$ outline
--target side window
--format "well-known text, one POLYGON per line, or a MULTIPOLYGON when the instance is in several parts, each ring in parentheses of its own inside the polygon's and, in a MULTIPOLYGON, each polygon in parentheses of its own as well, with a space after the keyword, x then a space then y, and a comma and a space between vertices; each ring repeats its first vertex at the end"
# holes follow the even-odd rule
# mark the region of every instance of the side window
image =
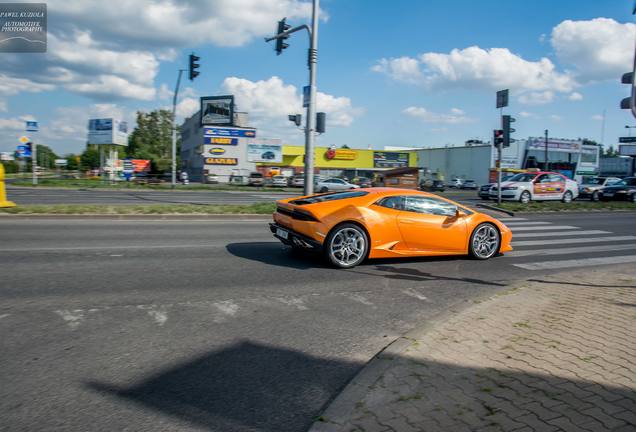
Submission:
POLYGON ((550 175, 551 182, 559 182, 564 183, 565 181, 565 179, 561 176, 554 174, 552 175, 550 175))
POLYGON ((404 197, 400 196, 390 196, 392 197, 388 197, 384 198, 377 203, 377 205, 391 209, 402 210, 404 209, 404 197))
POLYGON ((342 180, 338 179, 334 179, 332 182, 336 184, 344 184, 344 182, 342 180))
POLYGON ((454 216, 456 212, 457 208, 455 205, 439 200, 433 198, 413 196, 407 196, 405 200, 405 210, 418 213, 430 214, 444 216, 454 216))
POLYGON ((550 176, 546 174, 539 176, 535 181, 535 183, 547 183, 551 181, 550 178, 550 176))

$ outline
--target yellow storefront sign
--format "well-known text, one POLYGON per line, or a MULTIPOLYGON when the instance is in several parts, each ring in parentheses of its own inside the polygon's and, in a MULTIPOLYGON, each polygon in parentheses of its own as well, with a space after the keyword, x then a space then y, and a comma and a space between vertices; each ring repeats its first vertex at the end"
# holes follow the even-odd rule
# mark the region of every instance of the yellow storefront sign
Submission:
POLYGON ((239 164, 237 158, 224 158, 210 157, 212 158, 207 158, 205 159, 205 163, 209 165, 235 165, 239 164))

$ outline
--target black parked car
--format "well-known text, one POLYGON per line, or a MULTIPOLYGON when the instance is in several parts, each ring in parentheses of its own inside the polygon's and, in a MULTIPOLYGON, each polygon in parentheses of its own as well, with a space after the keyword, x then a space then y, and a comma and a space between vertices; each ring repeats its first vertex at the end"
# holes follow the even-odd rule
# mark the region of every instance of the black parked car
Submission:
POLYGON ((636 204, 636 177, 627 177, 622 180, 609 186, 605 187, 599 191, 599 199, 602 201, 618 200, 625 201, 629 201, 636 204))
POLYGON ((445 189, 445 185, 444 181, 440 180, 427 180, 420 182, 420 190, 425 191, 434 192, 438 191, 439 192, 443 192, 445 189))

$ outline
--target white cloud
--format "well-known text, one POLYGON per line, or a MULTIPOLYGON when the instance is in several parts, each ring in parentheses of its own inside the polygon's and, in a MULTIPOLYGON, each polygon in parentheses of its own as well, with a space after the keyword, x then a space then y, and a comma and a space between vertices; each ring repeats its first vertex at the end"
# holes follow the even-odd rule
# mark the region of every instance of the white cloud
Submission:
POLYGON ((531 105, 539 105, 549 103, 554 99, 554 93, 551 91, 545 91, 541 92, 531 92, 523 94, 518 97, 518 101, 522 104, 531 105))
POLYGON ((426 123, 447 124, 460 124, 473 122, 474 120, 465 116, 463 111, 458 109, 452 109, 450 114, 437 113, 429 111, 425 108, 421 107, 409 106, 401 112, 407 116, 419 119, 426 123))
POLYGON ((184 118, 189 117, 199 110, 200 106, 200 100, 197 98, 186 97, 179 102, 176 107, 176 114, 177 118, 184 118))
POLYGON ((537 116, 537 115, 531 112, 524 111, 520 111, 518 115, 523 118, 536 118, 537 116))
POLYGON ((536 61, 528 61, 504 48, 481 49, 477 45, 463 49, 453 49, 449 54, 430 52, 422 54, 416 58, 404 57, 397 59, 382 59, 371 69, 377 72, 385 73, 396 80, 421 84, 430 89, 458 87, 494 90, 505 88, 509 88, 518 93, 528 91, 548 91, 569 92, 577 85, 569 74, 558 72, 554 64, 546 57, 536 61))
POLYGON ((154 87, 148 87, 132 83, 120 77, 109 75, 101 75, 93 78, 92 82, 86 82, 74 84, 69 84, 65 86, 68 89, 80 93, 84 93, 97 98, 112 99, 115 97, 120 97, 144 100, 154 100, 156 91, 154 87))
POLYGON ((591 115, 591 119, 595 121, 602 121, 604 119, 603 115, 597 114, 592 116, 591 115))
POLYGON ((25 126, 25 117, 14 117, 12 118, 0 118, 0 130, 19 131, 23 131, 25 126))
POLYGON ((583 100, 583 96, 581 93, 577 92, 572 92, 568 97, 569 100, 572 101, 579 101, 583 100))
POLYGON ((8 105, 6 100, 1 100, 0 98, 0 112, 7 112, 8 110, 8 105))
POLYGON ((13 77, 4 74, 0 74, 0 94, 7 95, 14 95, 23 92, 31 92, 35 93, 48 90, 52 90, 55 86, 48 84, 42 84, 34 82, 28 79, 13 77))
MULTIPOLYGON (((306 113, 302 106, 302 98, 296 86, 286 84, 278 77, 274 76, 266 80, 252 81, 236 77, 229 77, 224 80, 221 87, 223 91, 235 96, 237 110, 249 112, 250 122, 258 126, 273 129, 278 129, 289 126, 287 115, 297 113, 306 113)), ((346 97, 338 97, 320 92, 317 92, 317 110, 327 112, 327 125, 332 126, 350 126, 356 116, 361 115, 361 110, 353 106, 350 99, 346 97)))
POLYGON ((634 52, 634 41, 636 37, 636 24, 630 23, 620 23, 612 19, 604 18, 598 18, 586 21, 577 21, 567 20, 562 22, 553 29, 551 37, 551 42, 560 61, 564 63, 575 67, 577 77, 580 81, 605 80, 618 80, 623 73, 631 69, 634 52))
POLYGON ((550 115, 550 119, 557 122, 561 121, 563 118, 562 116, 553 114, 554 115, 550 115))

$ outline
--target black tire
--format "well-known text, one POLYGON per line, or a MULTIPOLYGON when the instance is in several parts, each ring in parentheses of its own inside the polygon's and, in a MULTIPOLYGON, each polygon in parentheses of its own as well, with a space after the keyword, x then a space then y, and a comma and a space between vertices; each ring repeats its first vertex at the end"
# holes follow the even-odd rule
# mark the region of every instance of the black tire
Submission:
POLYGON ((632 193, 630 199, 631 197, 630 201, 633 203, 636 203, 636 192, 632 193))
POLYGON ((326 187, 322 187, 319 192, 321 193, 325 193, 328 192, 328 188, 326 187))
POLYGON ((368 254, 370 241, 365 231, 357 225, 352 223, 344 223, 332 228, 323 245, 323 252, 328 263, 335 267, 346 269, 354 267, 364 261, 368 254), (333 249, 334 243, 343 237, 341 236, 347 237, 347 232, 353 232, 358 233, 356 239, 360 239, 362 243, 360 250, 355 259, 350 262, 345 263, 334 254, 333 249))
POLYGON ((600 200, 598 191, 594 191, 591 196, 591 201, 596 202, 598 202, 600 200))
POLYGON ((481 223, 474 230, 470 237, 468 248, 469 256, 474 259, 481 260, 486 260, 496 256, 499 252, 501 245, 501 235, 496 226, 490 223, 481 223), (475 242, 475 238, 482 230, 486 230, 496 236, 496 243, 491 246, 488 251, 484 253, 476 248, 475 242))
POLYGON ((485 200, 489 201, 491 199, 489 197, 485 197, 481 196, 480 198, 483 200, 485 200))
POLYGON ((572 192, 568 190, 567 192, 566 190, 562 198, 562 202, 565 203, 570 203, 574 200, 572 192))
POLYGON ((528 204, 531 200, 531 196, 530 192, 526 191, 523 191, 520 196, 519 200, 521 203, 528 204))

